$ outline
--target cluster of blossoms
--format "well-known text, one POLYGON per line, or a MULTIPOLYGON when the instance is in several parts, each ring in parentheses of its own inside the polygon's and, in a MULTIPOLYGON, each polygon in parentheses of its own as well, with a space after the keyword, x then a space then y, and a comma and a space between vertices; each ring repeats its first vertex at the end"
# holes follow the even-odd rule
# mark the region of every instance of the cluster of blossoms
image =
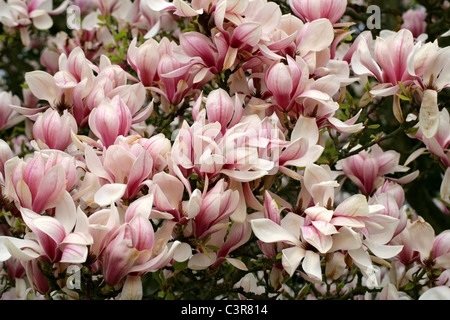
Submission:
POLYGON ((53 10, 52 0, 0 0, 0 22, 10 38, 18 35, 25 51, 42 46, 36 70, 24 73, 23 92, 0 91, 0 172, 1 192, 0 259, 3 263, 1 288, 2 299, 104 299, 183 298, 204 279, 214 279, 208 298, 226 297, 232 292, 245 299, 265 295, 272 298, 427 299, 450 298, 450 230, 439 232, 406 200, 405 189, 423 173, 416 161, 430 157, 440 177, 440 193, 432 196, 445 216, 450 205, 450 119, 447 102, 441 107, 439 98, 450 85, 450 47, 440 47, 438 41, 427 41, 425 11, 407 11, 400 31, 383 30, 375 40, 370 31, 358 32, 345 14, 349 5, 345 0, 292 0, 288 2, 261 0, 126 0, 66 0, 53 10), (388 133, 372 134, 382 120, 419 146, 405 154, 382 144, 394 136, 388 133), (40 37, 70 5, 80 9, 79 27, 40 37), (391 105, 383 120, 376 116, 385 100, 391 105), (77 279, 71 270, 78 270, 77 279))

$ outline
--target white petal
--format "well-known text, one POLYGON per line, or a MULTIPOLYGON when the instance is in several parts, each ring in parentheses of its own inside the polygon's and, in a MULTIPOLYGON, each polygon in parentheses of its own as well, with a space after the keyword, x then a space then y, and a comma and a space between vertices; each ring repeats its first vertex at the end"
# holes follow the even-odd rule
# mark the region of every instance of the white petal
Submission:
POLYGON ((309 251, 306 251, 305 257, 302 263, 302 267, 303 269, 312 279, 317 280, 322 280, 322 272, 320 262, 320 256, 316 253, 312 251, 308 250, 309 251))
POLYGON ((419 297, 419 300, 450 300, 450 288, 446 286, 437 286, 439 287, 435 287, 428 290, 419 297))
POLYGON ((188 267, 192 270, 203 270, 207 268, 215 262, 216 258, 216 253, 211 253, 211 252, 207 254, 205 253, 200 253, 196 254, 190 259, 188 263, 188 267))
POLYGON ((143 294, 143 288, 142 283, 141 276, 134 276, 128 275, 122 288, 120 298, 122 300, 142 300, 143 294))
POLYGON ((38 71, 27 72, 25 75, 25 80, 34 96, 39 99, 48 101, 52 105, 58 102, 54 100, 59 99, 59 90, 57 86, 53 77, 49 74, 43 71, 37 70, 38 71))
POLYGON ((74 227, 77 215, 76 212, 76 207, 74 202, 70 194, 66 191, 63 196, 58 202, 55 208, 55 217, 64 227, 66 234, 70 233, 74 227))
POLYGON ((96 193, 94 197, 94 201, 100 206, 107 206, 121 199, 122 197, 125 193, 127 186, 126 184, 112 183, 114 184, 106 184, 99 189, 96 193))
POLYGON ((437 92, 433 90, 425 90, 420 109, 419 114, 419 126, 425 138, 430 138, 434 137, 438 130, 439 126, 439 108, 437 102, 437 92))
POLYGON ((288 272, 289 276, 292 276, 298 267, 305 255, 305 251, 303 248, 297 247, 292 247, 290 248, 284 249, 282 252, 282 264, 284 269, 288 272))
POLYGON ((174 253, 173 258, 175 261, 182 262, 187 260, 191 258, 192 254, 192 250, 191 246, 187 243, 180 243, 180 244, 176 249, 174 253))
POLYGON ((385 259, 389 259, 394 257, 403 250, 403 245, 384 245, 378 244, 374 242, 369 239, 364 239, 364 243, 371 251, 374 255, 380 258, 385 259))
POLYGON ((248 269, 244 262, 240 260, 233 258, 226 258, 226 262, 227 261, 235 267, 239 269, 244 271, 248 271, 248 269))
POLYGON ((279 225, 273 221, 269 219, 255 219, 251 221, 252 229, 256 236, 262 241, 267 243, 284 242, 289 242, 295 245, 300 246, 301 244, 299 240, 295 236, 279 225))
POLYGON ((360 248, 362 245, 361 236, 350 228, 344 226, 339 229, 339 233, 332 236, 333 244, 331 251, 346 250, 354 250, 360 248))
POLYGON ((448 169, 447 167, 442 183, 441 182, 440 194, 442 199, 447 202, 450 202, 450 167, 448 169))
POLYGON ((35 15, 32 17, 33 23, 36 28, 40 30, 45 30, 51 28, 53 24, 53 21, 51 17, 43 10, 35 10, 31 13, 35 15))

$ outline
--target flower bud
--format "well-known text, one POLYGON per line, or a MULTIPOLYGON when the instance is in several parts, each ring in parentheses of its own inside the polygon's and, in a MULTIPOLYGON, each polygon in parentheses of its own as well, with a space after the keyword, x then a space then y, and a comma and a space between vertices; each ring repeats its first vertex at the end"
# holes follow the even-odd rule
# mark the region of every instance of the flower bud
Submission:
POLYGON ((43 149, 46 148, 64 151, 72 142, 71 135, 71 131, 77 134, 78 127, 75 118, 65 109, 61 117, 56 110, 49 108, 43 113, 39 115, 33 126, 33 137, 43 149))
POLYGON ((127 136, 131 128, 132 118, 130 111, 123 101, 119 96, 115 96, 112 100, 106 99, 96 108, 91 113, 89 117, 89 124, 93 132, 101 141, 106 148, 114 144, 117 137, 121 136, 127 136))

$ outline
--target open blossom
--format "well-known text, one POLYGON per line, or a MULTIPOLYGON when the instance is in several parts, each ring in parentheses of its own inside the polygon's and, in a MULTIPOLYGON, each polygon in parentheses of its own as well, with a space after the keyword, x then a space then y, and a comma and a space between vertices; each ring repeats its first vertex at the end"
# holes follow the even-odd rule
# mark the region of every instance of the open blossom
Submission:
POLYGON ((402 245, 403 249, 398 256, 398 258, 402 263, 407 264, 416 261, 424 265, 432 264, 437 268, 448 269, 450 262, 450 243, 449 232, 445 231, 437 235, 431 225, 423 220, 420 216, 418 220, 413 221, 409 221, 404 231, 393 239, 393 243, 402 245))
POLYGON ((450 47, 439 48, 436 42, 423 44, 420 41, 415 47, 412 53, 408 58, 407 65, 409 73, 413 76, 418 88, 423 92, 422 102, 419 113, 419 126, 425 138, 431 138, 435 136, 440 126, 440 119, 438 101, 438 92, 450 87, 450 79, 448 75, 448 64, 446 63, 450 56, 450 47))
POLYGON ((33 211, 25 208, 21 209, 21 213, 25 223, 30 229, 34 236, 30 236, 23 239, 19 239, 12 237, 0 237, 0 256, 8 258, 13 256, 22 261, 28 261, 40 258, 53 262, 78 263, 85 263, 88 253, 88 245, 92 244, 92 239, 87 228, 87 217, 85 213, 76 208, 75 204, 68 193, 66 191, 56 205, 54 217, 48 216, 40 215, 33 211))
MULTIPOLYGON (((270 219, 260 218, 251 220, 253 231, 261 241, 270 243, 281 242, 289 245, 282 250, 283 254, 282 264, 284 268, 291 276, 300 264, 308 276, 317 279, 322 279, 322 271, 320 267, 321 254, 342 250, 347 250, 354 261, 365 275, 372 265, 366 248, 370 249, 374 254, 382 258, 386 258, 394 256, 401 250, 401 246, 391 246, 387 245, 393 237, 395 229, 398 224, 398 219, 380 213, 381 205, 369 205, 365 197, 361 195, 355 195, 341 202, 334 210, 329 207, 333 205, 333 201, 327 201, 327 208, 319 204, 309 207, 304 210, 306 217, 300 217, 291 212, 283 218, 279 224, 270 219), (378 228, 382 224, 384 228, 385 233, 380 233, 378 228), (309 249, 308 246, 313 246, 319 253, 309 249), (364 239, 360 236, 364 234, 364 239)), ((316 187, 313 192, 315 198, 323 197, 323 191, 328 190, 333 191, 334 185, 330 185, 327 180, 323 180, 319 177, 327 179, 326 174, 321 174, 322 168, 313 165, 306 168, 319 179, 309 180, 308 184, 315 183, 316 187)))
MULTIPOLYGON (((385 176, 389 174, 393 174, 397 172, 407 172, 409 169, 406 165, 414 159, 409 159, 403 166, 399 164, 400 154, 394 151, 388 151, 384 152, 378 145, 375 145, 370 152, 363 151, 355 155, 339 161, 338 167, 342 169, 344 173, 351 181, 357 185, 362 193, 366 195, 369 195, 384 182, 385 176)), ((417 176, 418 172, 416 171, 396 181, 404 183, 410 182, 417 176)))
MULTIPOLYGON (((117 209, 114 209, 106 215, 111 222, 109 225, 109 231, 103 234, 100 247, 98 249, 98 258, 106 282, 113 286, 118 284, 126 278, 125 282, 124 295, 132 294, 125 287, 135 280, 137 287, 137 291, 133 296, 137 294, 136 300, 142 292, 142 287, 140 276, 148 272, 160 269, 170 263, 174 257, 178 248, 181 243, 178 240, 168 244, 174 224, 170 221, 155 234, 150 218, 152 197, 145 198, 145 206, 131 206, 126 210, 124 223, 120 224, 117 209)), ((92 227, 97 228, 93 223, 92 227)), ((97 230, 101 231, 102 227, 97 230)), ((92 220, 91 223, 97 220, 92 220)))
POLYGON ((424 143, 427 150, 439 157, 439 158, 443 163, 446 167, 450 167, 450 153, 449 149, 450 143, 450 119, 449 112, 445 107, 438 113, 439 119, 439 125, 436 133, 433 137, 429 138, 424 135, 422 129, 419 125, 416 133, 409 137, 415 138, 420 140, 424 143))
MULTIPOLYGON (((103 154, 99 157, 92 147, 87 147, 85 151, 86 161, 87 168, 101 180, 102 185, 107 185, 112 184, 112 188, 120 195, 117 200, 121 198, 131 198, 135 196, 143 186, 142 182, 148 178, 152 172, 153 166, 153 161, 151 155, 140 145, 135 144, 131 146, 124 144, 114 144, 104 150, 103 154)), ((113 190, 103 189, 108 199, 109 193, 113 190)), ((103 204, 103 201, 98 204, 103 204)))

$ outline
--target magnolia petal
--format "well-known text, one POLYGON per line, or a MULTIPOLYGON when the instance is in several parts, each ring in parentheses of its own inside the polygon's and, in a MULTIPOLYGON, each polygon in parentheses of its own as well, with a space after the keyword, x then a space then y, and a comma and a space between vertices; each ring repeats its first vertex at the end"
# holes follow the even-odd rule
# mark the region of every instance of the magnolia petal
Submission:
POLYGON ((53 21, 51 17, 43 10, 35 10, 31 13, 35 13, 38 11, 40 12, 32 17, 33 23, 33 24, 37 29, 42 30, 46 30, 52 27, 53 23, 53 21))
POLYGON ((189 6, 185 1, 179 0, 173 0, 173 5, 178 9, 173 13, 179 16, 186 17, 192 17, 200 15, 203 13, 203 9, 201 8, 197 10, 194 9, 189 6))
POLYGON ((37 70, 38 71, 27 72, 25 75, 25 80, 34 96, 39 99, 48 101, 52 105, 57 103, 56 99, 59 99, 59 90, 57 86, 53 77, 49 74, 43 71, 37 70))
POLYGON ((331 117, 327 119, 331 126, 332 126, 338 131, 342 133, 356 133, 360 131, 365 127, 362 123, 352 124, 348 124, 334 117, 331 117))
POLYGON ((346 199, 341 203, 337 207, 334 214, 335 216, 356 217, 363 217, 369 215, 369 208, 366 197, 362 194, 358 194, 350 197, 346 199))
POLYGON ((392 258, 402 251, 403 247, 403 245, 384 245, 378 244, 373 241, 369 239, 365 239, 363 242, 371 251, 374 255, 380 258, 384 259, 388 259, 392 258))
POLYGON ((191 258, 192 256, 192 250, 191 246, 187 243, 180 243, 176 249, 173 256, 173 259, 178 262, 182 262, 187 260, 191 258))
POLYGON ((301 56, 302 56, 311 51, 317 52, 322 50, 326 48, 332 44, 334 38, 334 34, 333 27, 329 19, 317 19, 305 25, 304 29, 301 33, 301 40, 298 49, 301 56))
POLYGON ((348 251, 349 255, 361 270, 364 274, 371 266, 372 268, 372 263, 371 259, 369 255, 364 249, 365 248, 361 247, 360 248, 348 251))
POLYGON ((435 136, 439 128, 440 117, 439 116, 439 109, 437 99, 437 91, 428 89, 424 93, 419 113, 419 126, 423 133, 424 137, 430 139, 435 136))
POLYGON ((239 182, 249 182, 263 177, 267 175, 269 173, 266 171, 242 171, 227 169, 222 169, 220 172, 235 180, 239 182))
POLYGON ((69 193, 65 191, 63 196, 57 204, 55 208, 55 217, 64 227, 66 234, 71 232, 75 224, 76 218, 77 220, 76 208, 75 204, 72 198, 69 193))
POLYGON ((239 200, 238 205, 236 209, 232 215, 229 217, 234 221, 239 223, 243 223, 246 219, 247 215, 247 207, 245 198, 243 190, 242 184, 243 183, 232 180, 230 185, 230 189, 238 191, 239 195, 239 200))
POLYGON ((121 199, 125 193, 127 186, 126 184, 113 183, 111 184, 106 184, 101 187, 96 193, 94 197, 94 201, 100 206, 107 206, 121 199))
POLYGON ((101 161, 97 155, 92 147, 89 146, 85 148, 85 156, 86 164, 90 172, 91 172, 100 178, 103 178, 110 182, 112 182, 112 180, 109 174, 104 168, 101 161))
POLYGON ((256 236, 262 241, 267 243, 284 242, 288 242, 298 246, 302 245, 301 244, 298 238, 297 238, 285 229, 273 221, 269 219, 255 219, 251 221, 252 229, 256 236))
POLYGON ((207 252, 209 253, 198 253, 192 256, 188 263, 188 268, 192 270, 203 270, 207 268, 215 262, 216 258, 216 253, 212 252, 207 252))
POLYGON ((0 237, 0 261, 6 261, 12 256, 21 261, 27 261, 32 260, 37 258, 43 254, 42 248, 35 242, 31 240, 14 238, 10 237, 0 237))
POLYGON ((122 288, 120 296, 120 300, 142 300, 143 294, 143 288, 142 283, 141 276, 137 276, 127 275, 125 282, 122 288))
MULTIPOLYGON (((171 207, 170 209, 178 209, 179 205, 179 201, 182 199, 184 191, 184 186, 182 182, 174 176, 163 172, 159 172, 153 176, 153 182, 159 186, 171 207)), ((157 207, 162 199, 160 199, 161 195, 159 192, 156 192, 154 200, 157 207)))
POLYGON ((418 251, 422 260, 429 258, 430 253, 432 249, 433 242, 435 237, 435 233, 433 227, 422 219, 418 219, 408 228, 410 235, 411 239, 415 239, 411 246, 412 250, 418 251))
POLYGON ((450 202, 450 167, 448 168, 447 168, 442 182, 441 184, 440 193, 442 200, 447 201, 445 202, 450 202))
POLYGON ((65 245, 60 262, 63 263, 85 263, 88 255, 88 249, 86 245, 74 244, 70 243, 72 244, 69 244, 65 245))
POLYGON ((190 219, 195 218, 200 211, 201 207, 202 199, 202 194, 200 190, 199 189, 195 189, 192 193, 190 198, 188 202, 187 209, 188 218, 190 219))
POLYGON ((419 300, 450 300, 450 288, 446 286, 439 286, 426 290, 419 298, 419 300))
POLYGON ((297 239, 299 239, 300 238, 301 228, 304 224, 304 218, 299 215, 292 212, 289 212, 281 221, 280 223, 281 227, 287 231, 297 239))
POLYGON ((302 263, 302 267, 309 277, 310 277, 314 280, 321 281, 322 279, 322 272, 320 262, 320 255, 312 251, 308 250, 307 249, 304 259, 302 263))
POLYGON ((289 276, 293 277, 292 276, 298 267, 305 256, 306 252, 305 249, 298 247, 293 247, 282 250, 282 264, 284 269, 288 272, 289 276))
POLYGON ((248 271, 248 269, 244 262, 240 260, 233 258, 226 258, 226 261, 230 263, 232 265, 240 270, 247 271, 248 271))
POLYGON ((348 227, 344 226, 339 229, 339 233, 332 236, 333 245, 330 251, 349 250, 354 250, 359 248, 362 246, 361 235, 348 227))
POLYGON ((332 245, 332 237, 328 235, 324 235, 319 232, 314 226, 305 226, 301 228, 302 232, 302 235, 303 239, 313 246, 321 253, 325 253, 329 251, 331 249, 332 245))

